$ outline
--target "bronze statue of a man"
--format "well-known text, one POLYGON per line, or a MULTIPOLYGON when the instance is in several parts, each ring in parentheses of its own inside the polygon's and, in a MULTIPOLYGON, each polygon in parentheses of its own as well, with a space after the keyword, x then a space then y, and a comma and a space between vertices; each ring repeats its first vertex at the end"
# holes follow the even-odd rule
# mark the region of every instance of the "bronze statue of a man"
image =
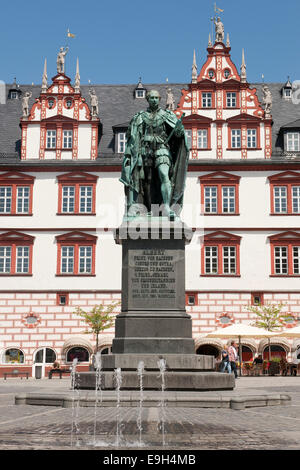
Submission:
POLYGON ((153 206, 162 208, 161 214, 173 220, 182 204, 188 160, 188 152, 184 128, 181 122, 172 111, 162 109, 159 105, 161 98, 157 90, 151 90, 147 95, 148 109, 137 113, 131 121, 127 133, 127 139, 120 181, 125 185, 125 192, 127 200, 127 215, 130 215, 135 204, 143 204, 147 209, 148 215, 153 215, 153 206), (173 210, 175 206, 177 210, 173 210))

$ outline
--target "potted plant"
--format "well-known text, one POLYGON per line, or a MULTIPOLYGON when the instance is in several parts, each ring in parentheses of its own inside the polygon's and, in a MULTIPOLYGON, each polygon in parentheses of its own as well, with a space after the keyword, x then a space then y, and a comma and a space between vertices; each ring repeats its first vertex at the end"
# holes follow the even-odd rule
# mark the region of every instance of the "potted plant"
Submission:
POLYGON ((273 376, 280 373, 280 362, 281 358, 277 357, 273 357, 270 362, 269 368, 268 371, 269 375, 273 376))

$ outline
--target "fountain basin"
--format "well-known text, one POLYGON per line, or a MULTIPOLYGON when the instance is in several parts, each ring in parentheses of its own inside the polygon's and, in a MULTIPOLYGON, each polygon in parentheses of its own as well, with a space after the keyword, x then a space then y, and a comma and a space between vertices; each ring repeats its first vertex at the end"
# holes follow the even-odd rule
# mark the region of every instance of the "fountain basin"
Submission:
MULTIPOLYGON (((231 394, 212 394, 192 392, 177 392, 167 391, 164 398, 167 407, 206 408, 221 408, 242 409, 250 407, 289 405, 291 404, 291 396, 283 394, 273 394, 263 393, 260 395, 255 395, 231 394)), ((94 392, 87 392, 81 394, 79 399, 72 397, 71 394, 51 394, 33 393, 19 394, 15 396, 15 405, 21 405, 56 406, 58 407, 71 408, 77 401, 80 407, 95 407, 95 399, 94 392)), ((140 403, 140 397, 139 392, 133 391, 122 391, 120 398, 120 406, 125 407, 138 407, 140 403)), ((143 407, 157 408, 161 399, 161 392, 157 391, 151 391, 151 393, 145 391, 143 401, 143 407)), ((97 402, 97 407, 115 407, 117 402, 115 391, 111 392, 107 391, 103 393, 101 402, 97 402)))
MULTIPOLYGON (((213 372, 189 371, 184 370, 180 371, 177 370, 173 371, 168 370, 164 372, 165 386, 165 390, 184 391, 232 390, 235 385, 235 380, 233 374, 213 372)), ((143 390, 161 390, 161 378, 158 371, 153 371, 145 370, 143 376, 143 390)), ((122 383, 121 390, 139 390, 140 384, 136 371, 122 370, 122 383)), ((80 389, 95 389, 96 381, 96 376, 95 372, 81 372, 76 375, 76 386, 80 389)), ((101 390, 115 390, 114 371, 102 371, 101 390)))

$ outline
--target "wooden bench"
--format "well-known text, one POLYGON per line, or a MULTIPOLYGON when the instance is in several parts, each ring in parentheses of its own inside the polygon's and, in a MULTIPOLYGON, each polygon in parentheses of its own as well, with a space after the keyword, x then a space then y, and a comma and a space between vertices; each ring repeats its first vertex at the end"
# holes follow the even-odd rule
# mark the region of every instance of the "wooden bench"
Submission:
POLYGON ((7 376, 17 377, 21 376, 21 378, 22 380, 22 376, 26 376, 26 380, 27 378, 28 380, 29 374, 28 372, 20 371, 17 369, 16 369, 11 372, 4 372, 4 380, 6 380, 7 376))
POLYGON ((52 379, 52 375, 55 374, 59 374, 61 380, 62 377, 62 374, 70 373, 70 370, 68 369, 51 369, 48 374, 48 379, 52 379))

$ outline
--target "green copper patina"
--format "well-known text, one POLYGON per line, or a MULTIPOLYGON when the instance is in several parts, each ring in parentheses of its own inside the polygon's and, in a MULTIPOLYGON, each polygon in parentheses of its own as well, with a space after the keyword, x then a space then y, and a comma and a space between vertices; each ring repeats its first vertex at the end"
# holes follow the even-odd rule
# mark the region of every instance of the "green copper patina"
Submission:
POLYGON ((148 215, 163 215, 173 219, 178 215, 182 207, 188 160, 188 149, 183 124, 172 111, 161 109, 159 103, 161 98, 157 90, 151 90, 147 95, 148 109, 137 113, 131 121, 127 133, 127 139, 120 181, 125 185, 125 191, 127 202, 127 216, 136 215, 137 203, 145 206, 148 215), (156 210, 160 206, 160 214, 155 214, 156 210))

